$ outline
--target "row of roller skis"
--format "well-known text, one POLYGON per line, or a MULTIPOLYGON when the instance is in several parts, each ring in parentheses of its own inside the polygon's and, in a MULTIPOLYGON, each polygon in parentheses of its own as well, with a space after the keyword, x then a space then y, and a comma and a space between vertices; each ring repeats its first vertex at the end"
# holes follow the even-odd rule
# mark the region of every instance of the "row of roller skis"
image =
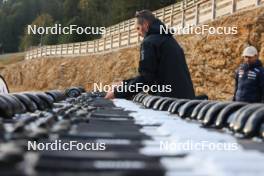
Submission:
POLYGON ((193 120, 200 122, 202 126, 207 128, 224 129, 228 130, 238 137, 243 138, 250 138, 252 137, 261 140, 264 138, 264 105, 261 103, 250 103, 252 104, 241 102, 223 101, 201 100, 175 99, 173 98, 154 96, 141 93, 134 97, 134 101, 140 103, 147 108, 151 108, 155 110, 166 111, 170 112, 171 114, 175 114, 184 119, 193 120))
MULTIPOLYGON (((27 176, 50 175, 67 175, 134 176, 160 176, 165 175, 169 176, 180 175, 193 176, 208 175, 254 175, 263 174, 264 170, 260 167, 264 162, 263 150, 264 124, 264 104, 249 104, 237 102, 225 102, 205 100, 190 100, 161 97, 140 93, 135 96, 133 101, 117 99, 113 101, 104 99, 105 92, 87 92, 81 87, 72 87, 64 91, 54 90, 43 92, 29 92, 0 95, 0 175, 23 175, 27 176), (228 163, 220 162, 216 164, 209 156, 206 163, 206 157, 214 154, 177 151, 159 151, 160 140, 169 140, 191 134, 194 140, 199 134, 199 130, 206 130, 202 135, 212 136, 215 132, 233 137, 242 146, 250 149, 246 152, 243 150, 232 154, 233 158, 230 158, 230 153, 215 152, 213 159, 224 158, 228 163), (89 143, 91 150, 74 148, 70 150, 64 150, 48 148, 32 150, 28 149, 29 141, 44 144, 51 144, 62 145, 73 141, 84 145, 89 143), (189 133, 185 129, 192 131, 192 122, 198 130, 196 135, 189 133), (209 163, 218 168, 207 170, 202 168, 209 163), (159 129, 171 129, 165 134, 159 133, 159 129), (240 159, 240 164, 233 164, 240 159), (184 127, 181 132, 180 126, 184 127), (199 162, 204 159, 204 163, 199 162), (105 144, 102 148, 101 144, 105 144)), ((220 141, 225 138, 218 137, 220 141)))

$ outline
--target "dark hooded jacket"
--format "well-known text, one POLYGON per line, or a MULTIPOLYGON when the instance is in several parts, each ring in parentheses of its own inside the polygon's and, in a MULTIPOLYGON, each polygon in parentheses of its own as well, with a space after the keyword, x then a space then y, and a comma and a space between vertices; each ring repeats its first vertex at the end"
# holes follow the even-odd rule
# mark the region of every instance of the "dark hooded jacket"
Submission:
POLYGON ((236 70, 235 81, 235 91, 233 100, 236 101, 248 102, 250 103, 263 102, 264 98, 264 70, 260 61, 261 60, 257 60, 255 64, 250 65, 246 64, 241 64, 239 68, 236 70))
MULTIPOLYGON (((183 50, 176 41, 170 33, 160 33, 160 26, 164 25, 161 21, 157 19, 151 25, 141 45, 140 50, 140 58, 138 71, 140 76, 124 81, 124 86, 134 86, 139 83, 145 85, 151 86, 152 85, 158 85, 161 87, 170 86, 170 92, 167 90, 161 89, 157 92, 153 92, 151 93, 160 96, 191 99, 195 97, 193 86, 183 50)), ((122 92, 115 90, 114 93, 116 98, 129 98, 142 90, 138 89, 133 92, 128 91, 122 92)))

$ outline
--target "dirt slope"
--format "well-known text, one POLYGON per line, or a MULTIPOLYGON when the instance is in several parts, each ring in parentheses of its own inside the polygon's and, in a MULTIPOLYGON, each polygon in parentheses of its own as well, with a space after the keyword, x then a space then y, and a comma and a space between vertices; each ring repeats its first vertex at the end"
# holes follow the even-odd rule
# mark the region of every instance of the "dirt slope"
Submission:
MULTIPOLYGON (((197 94, 205 93, 209 95, 211 99, 230 99, 233 92, 233 79, 234 71, 241 62, 241 53, 243 49, 247 44, 251 44, 257 47, 260 52, 260 57, 264 62, 264 7, 239 13, 229 17, 224 17, 208 25, 213 26, 238 26, 238 34, 234 35, 191 35, 177 36, 176 38, 184 49, 186 54, 188 65, 190 69, 197 94)), ((106 84, 136 75, 137 73, 137 65, 139 57, 139 50, 136 46, 128 49, 124 49, 106 54, 69 58, 52 58, 38 59, 31 61, 26 61, 10 65, 0 72, 6 79, 12 91, 39 90, 55 89, 59 88, 61 89, 75 85, 81 85, 90 90, 94 82, 106 84)))

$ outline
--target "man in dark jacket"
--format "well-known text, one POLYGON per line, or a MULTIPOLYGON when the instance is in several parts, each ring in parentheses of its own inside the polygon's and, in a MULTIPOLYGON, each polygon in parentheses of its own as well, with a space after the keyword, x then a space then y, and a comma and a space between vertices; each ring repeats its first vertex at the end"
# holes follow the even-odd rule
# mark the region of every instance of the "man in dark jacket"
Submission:
POLYGON ((264 98, 264 70, 262 66, 262 64, 260 60, 258 60, 258 53, 256 48, 252 46, 248 46, 250 47, 245 48, 242 55, 244 59, 244 64, 241 64, 239 68, 236 70, 235 83, 235 91, 233 99, 235 101, 239 101, 252 103, 263 102, 264 98))
POLYGON ((183 50, 176 41, 170 33, 166 33, 161 30, 161 26, 165 26, 159 19, 155 18, 151 12, 147 10, 144 10, 136 13, 136 22, 135 26, 137 31, 140 36, 144 37, 143 41, 140 48, 140 59, 138 73, 139 71, 139 76, 128 80, 124 80, 121 85, 124 89, 124 86, 134 88, 134 91, 119 91, 115 88, 114 90, 107 93, 106 98, 110 99, 115 98, 129 98, 143 90, 139 88, 135 88, 137 86, 151 86, 156 85, 164 88, 164 86, 170 89, 170 91, 164 91, 164 89, 159 89, 162 91, 153 92, 151 89, 150 93, 161 96, 191 99, 195 97, 193 86, 183 50))

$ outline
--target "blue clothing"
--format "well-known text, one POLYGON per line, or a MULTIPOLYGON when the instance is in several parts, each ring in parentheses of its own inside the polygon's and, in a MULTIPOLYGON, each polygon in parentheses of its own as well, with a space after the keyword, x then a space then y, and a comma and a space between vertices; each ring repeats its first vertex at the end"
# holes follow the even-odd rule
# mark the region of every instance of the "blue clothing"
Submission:
POLYGON ((264 98, 264 69, 260 60, 257 60, 254 64, 250 65, 246 64, 242 64, 236 71, 235 82, 235 91, 233 100, 235 101, 239 101, 252 103, 263 102, 264 98))

